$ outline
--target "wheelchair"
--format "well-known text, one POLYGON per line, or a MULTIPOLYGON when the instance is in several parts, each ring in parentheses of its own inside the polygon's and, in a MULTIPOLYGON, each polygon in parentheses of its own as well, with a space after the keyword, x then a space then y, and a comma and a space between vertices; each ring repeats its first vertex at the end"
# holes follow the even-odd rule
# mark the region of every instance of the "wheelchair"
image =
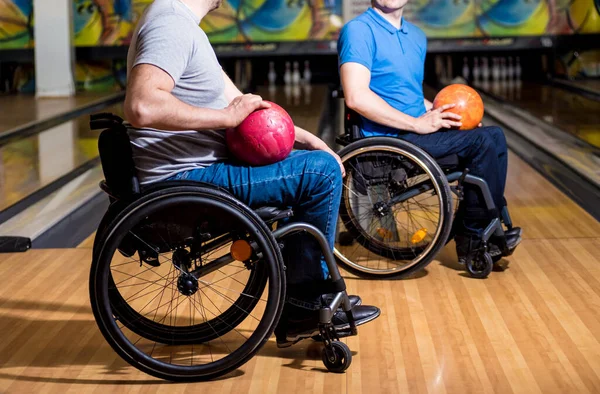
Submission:
MULTIPOLYGON (((468 185, 479 191, 491 220, 481 235, 473 236, 464 263, 470 276, 477 278, 485 278, 491 273, 493 266, 501 257, 513 254, 507 247, 502 224, 512 230, 512 223, 506 206, 498 214, 486 181, 470 174, 468 168, 462 168, 457 154, 435 159, 420 148, 399 138, 385 137, 365 137, 361 132, 361 117, 344 103, 344 133, 336 138, 336 143, 344 147, 338 152, 347 174, 344 180, 337 235, 334 253, 339 263, 346 269, 357 276, 367 278, 405 278, 425 268, 445 245, 453 239, 453 219, 457 211, 457 202, 463 198, 464 186, 468 185), (497 237, 501 255, 491 256, 488 249, 491 236, 497 237)), ((333 97, 343 99, 343 91, 333 89, 333 97)))
POLYGON ((319 330, 324 346, 322 358, 327 369, 333 372, 343 372, 351 365, 352 355, 347 345, 341 341, 330 319, 340 306, 346 313, 350 324, 349 335, 357 335, 357 330, 345 285, 324 235, 315 227, 302 223, 279 224, 284 219, 293 216, 292 210, 273 207, 251 209, 224 190, 200 182, 166 181, 142 187, 136 176, 126 125, 117 115, 104 113, 91 116, 90 129, 101 130, 98 143, 104 178, 99 187, 108 195, 110 204, 98 227, 94 242, 89 286, 91 307, 97 324, 105 339, 119 356, 132 366, 152 376, 171 381, 203 381, 222 376, 246 363, 262 348, 273 333, 281 315, 286 297, 286 275, 281 253, 287 235, 298 232, 308 232, 320 243, 329 268, 333 297, 331 304, 321 307, 319 330))

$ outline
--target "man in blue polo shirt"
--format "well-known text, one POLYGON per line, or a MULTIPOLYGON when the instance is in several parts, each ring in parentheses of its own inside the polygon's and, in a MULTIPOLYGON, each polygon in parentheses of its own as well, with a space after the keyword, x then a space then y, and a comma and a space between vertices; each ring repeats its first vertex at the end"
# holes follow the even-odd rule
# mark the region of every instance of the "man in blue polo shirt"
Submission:
MULTIPOLYGON (((507 149, 505 136, 499 127, 481 127, 470 131, 450 130, 455 126, 460 126, 461 117, 447 110, 453 108, 453 104, 433 110, 432 103, 424 98, 423 91, 424 65, 427 46, 426 36, 420 29, 403 18, 403 10, 408 0, 372 0, 372 7, 346 24, 341 31, 338 44, 341 80, 347 106, 361 115, 364 136, 394 136, 408 141, 422 148, 435 158, 456 154, 472 174, 484 178, 488 184, 498 211, 506 204, 504 193, 507 171, 507 149)), ((463 260, 468 246, 468 234, 478 233, 489 221, 488 214, 479 201, 476 190, 465 188, 465 198, 461 204, 454 226, 459 260, 463 260)), ((507 242, 510 249, 514 249, 521 240, 521 229, 516 227, 507 233, 507 242)), ((500 253, 499 248, 494 248, 492 254, 500 253)))

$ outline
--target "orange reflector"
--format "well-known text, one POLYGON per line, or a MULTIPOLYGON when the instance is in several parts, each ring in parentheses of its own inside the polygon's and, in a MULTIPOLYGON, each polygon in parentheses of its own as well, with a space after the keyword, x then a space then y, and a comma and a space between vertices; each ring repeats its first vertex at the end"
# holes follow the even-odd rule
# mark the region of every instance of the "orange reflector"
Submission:
POLYGON ((248 260, 252 255, 253 250, 250 244, 245 240, 238 240, 233 242, 230 252, 232 256, 235 260, 242 261, 242 262, 248 260))
POLYGON ((377 233, 382 240, 384 240, 391 239, 393 236, 392 232, 390 230, 383 228, 378 228, 377 231, 377 233))
POLYGON ((421 242, 425 238, 427 234, 427 230, 425 228, 421 228, 413 234, 411 240, 412 244, 416 244, 421 242))

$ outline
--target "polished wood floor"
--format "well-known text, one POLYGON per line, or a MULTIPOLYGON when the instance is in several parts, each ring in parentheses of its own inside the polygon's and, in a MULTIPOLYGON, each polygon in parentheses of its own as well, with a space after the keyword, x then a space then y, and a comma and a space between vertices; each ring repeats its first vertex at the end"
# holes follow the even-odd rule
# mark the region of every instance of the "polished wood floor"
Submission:
MULTIPOLYGON (((93 131, 89 129, 89 116, 86 115, 31 136, 9 142, 4 145, 0 146, 0 211, 7 208, 55 181, 81 165, 98 157, 98 138, 100 131, 93 131)), ((96 97, 93 101, 97 100, 102 96, 96 95, 65 99, 60 106, 56 103, 56 109, 73 110, 66 104, 82 105, 96 97)), ((106 107, 104 111, 122 115, 122 104, 118 104, 106 107)), ((0 99, 0 108, 4 109, 0 99)), ((47 99, 57 101, 60 99, 47 99)))
POLYGON ((99 332, 90 311, 88 293, 91 241, 76 250, 33 250, 23 254, 0 255, 0 393, 176 392, 255 393, 297 392, 324 393, 512 393, 600 393, 600 224, 587 214, 515 156, 511 155, 507 195, 515 223, 524 227, 525 239, 511 258, 502 261, 503 270, 494 272, 485 281, 468 278, 456 262, 451 243, 425 271, 411 279, 400 281, 368 281, 346 275, 349 291, 362 295, 364 302, 380 306, 383 312, 379 319, 360 328, 358 336, 345 340, 354 352, 353 365, 344 375, 324 372, 318 343, 306 340, 286 350, 278 350, 272 338, 256 357, 238 370, 216 381, 192 384, 168 384, 141 373, 124 362, 112 351, 99 332))
POLYGON ((61 98, 37 98, 33 95, 20 94, 18 95, 0 95, 0 107, 2 110, 0 113, 0 133, 32 122, 39 121, 71 111, 78 107, 83 106, 107 97, 115 93, 106 93, 84 92, 71 97, 61 98))
POLYGON ((520 85, 493 83, 485 90, 493 94, 504 98, 520 108, 566 132, 570 133, 596 147, 600 147, 600 102, 558 87, 528 82, 524 82, 520 85))

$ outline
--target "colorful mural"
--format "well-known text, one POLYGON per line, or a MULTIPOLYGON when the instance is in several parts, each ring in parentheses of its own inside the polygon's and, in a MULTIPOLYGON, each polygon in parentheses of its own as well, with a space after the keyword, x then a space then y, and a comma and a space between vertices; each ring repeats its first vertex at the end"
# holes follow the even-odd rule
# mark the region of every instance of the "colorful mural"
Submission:
MULTIPOLYGON (((600 0, 409 0, 405 17, 418 25, 432 38, 489 37, 515 36, 600 33, 600 0)), ((213 43, 269 42, 334 39, 343 23, 342 6, 351 7, 356 0, 224 0, 222 6, 208 15, 200 24, 213 43)), ((152 0, 73 0, 74 40, 76 46, 115 46, 128 45, 135 26, 141 15, 152 0)), ((33 0, 0 0, 0 49, 33 47, 33 0)))
MULTIPOLYGON (((201 25, 213 43, 292 41, 312 39, 334 39, 342 24, 341 13, 341 0, 225 0, 220 8, 212 12, 203 20, 201 25)), ((73 6, 75 37, 75 46, 127 45, 138 19, 152 0, 73 0, 73 6)))
POLYGON ((33 0, 0 0, 0 49, 28 48, 33 46, 33 30, 32 26, 33 18, 33 0))
POLYGON ((125 45, 129 42, 133 28, 133 14, 130 0, 73 0, 74 42, 76 46, 117 45, 125 45))
POLYGON ((126 85, 126 60, 120 60, 108 61, 90 62, 77 61, 75 72, 76 90, 83 91, 93 91, 97 92, 118 91, 124 89, 126 85))
POLYGON ((600 0, 438 0, 417 0, 409 3, 405 17, 422 28, 430 38, 456 38, 489 36, 494 37, 600 33, 600 0))
POLYGON ((220 8, 210 13, 201 21, 201 26, 213 43, 268 42, 335 39, 343 23, 341 13, 341 0, 225 0, 220 8))

